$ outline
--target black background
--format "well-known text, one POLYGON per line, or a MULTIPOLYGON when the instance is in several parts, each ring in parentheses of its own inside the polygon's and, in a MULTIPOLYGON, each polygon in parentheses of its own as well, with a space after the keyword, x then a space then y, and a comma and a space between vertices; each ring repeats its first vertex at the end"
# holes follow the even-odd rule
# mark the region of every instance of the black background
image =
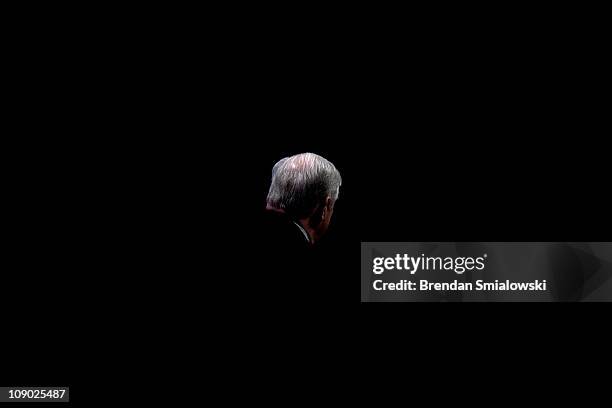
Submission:
MULTIPOLYGON (((127 377, 134 350, 141 350, 156 336, 143 330, 137 342, 130 336, 151 320, 152 326, 181 321, 160 302, 140 303, 142 283, 149 285, 153 276, 138 269, 138 285, 124 277, 148 260, 157 260, 158 254, 147 253, 129 261, 117 257, 138 255, 136 237, 158 225, 159 218, 148 218, 142 230, 133 221, 149 211, 149 206, 134 205, 124 197, 138 197, 142 183, 157 181, 159 165, 180 169, 171 180, 173 193, 184 185, 207 194, 201 202, 214 205, 214 211, 202 210, 187 224, 197 248, 210 248, 203 235, 232 250, 257 247, 249 222, 264 205, 272 166, 279 158, 306 151, 322 154, 338 167, 344 179, 330 232, 320 246, 321 271, 271 282, 262 271, 242 270, 237 276, 255 298, 226 292, 215 310, 237 309, 228 324, 244 331, 234 352, 259 366, 269 364, 254 338, 260 333, 280 333, 270 344, 296 347, 299 363, 337 361, 344 370, 380 360, 382 348, 393 352, 433 345, 439 356, 450 348, 470 351, 474 345, 531 342, 540 351, 537 334, 555 328, 560 340, 599 331, 593 308, 571 309, 566 305, 513 306, 443 305, 402 305, 393 310, 370 305, 356 310, 359 290, 358 257, 360 241, 609 240, 609 156, 605 138, 609 131, 602 100, 606 93, 605 66, 594 43, 544 35, 542 42, 512 35, 491 38, 487 29, 462 38, 433 29, 388 25, 382 31, 361 20, 356 22, 365 32, 333 30, 333 37, 319 25, 297 27, 289 19, 280 27, 265 27, 245 35, 231 29, 215 33, 230 45, 212 41, 222 54, 212 58, 186 83, 165 72, 177 93, 165 98, 157 75, 146 76, 158 61, 155 47, 150 63, 139 65, 125 56, 116 65, 103 58, 84 59, 70 47, 64 55, 45 35, 30 39, 50 53, 32 52, 36 59, 17 86, 29 85, 11 105, 22 112, 12 137, 20 136, 17 145, 5 150, 10 209, 6 212, 12 231, 7 238, 3 306, 5 319, 17 326, 5 326, 3 372, 10 384, 79 384, 72 400, 90 390, 89 400, 96 399, 95 384, 127 377), (213 235, 208 228, 217 221, 241 225, 227 235, 213 235), (168 150, 166 139, 187 136, 197 138, 168 150), (66 54, 81 62, 63 70, 66 54), (257 313, 250 307, 262 303, 273 306, 257 313), (218 190, 207 181, 219 179, 226 189, 218 190), (68 94, 62 86, 67 79, 75 84, 68 94), (213 165, 213 171, 199 167, 201 162, 213 165), (134 86, 135 79, 142 79, 141 90, 134 86), (459 342, 467 332, 472 342, 459 342), (276 302, 278 293, 291 293, 276 302), (152 145, 156 152, 142 155, 152 145)), ((454 372, 455 366, 433 355, 427 373, 454 372)), ((544 361, 550 368, 575 361, 561 350, 556 360, 548 348, 544 361)), ((186 287, 196 278, 182 276, 157 283, 186 287)), ((520 347, 505 347, 503 361, 511 363, 520 347)), ((363 374, 368 385, 371 373, 387 373, 373 368, 363 374)), ((164 350, 152 354, 155 362, 163 358, 164 350)), ((168 289, 163 298, 183 295, 168 289)), ((596 336, 591 349, 604 350, 597 342, 596 336)), ((69 38, 79 37, 79 32, 67 32, 69 38)), ((200 292, 206 297, 219 288, 200 292)), ((343 19, 330 18, 331 27, 343 19)), ((134 45, 124 55, 133 56, 134 45)))
MULTIPOLYGON (((437 92, 436 102, 425 107, 421 102, 438 89, 440 84, 424 87, 417 78, 411 90, 399 90, 411 104, 386 92, 364 94, 359 100, 331 106, 315 97, 319 90, 296 90, 308 103, 297 103, 288 107, 280 103, 271 103, 273 107, 257 112, 249 123, 255 128, 266 128, 259 139, 246 143, 244 164, 255 181, 248 184, 249 207, 263 208, 269 183, 271 167, 282 157, 307 151, 320 154, 332 161, 342 173, 343 183, 331 227, 321 246, 332 276, 346 276, 342 273, 356 266, 361 241, 610 241, 610 229, 607 158, 603 141, 599 139, 601 120, 588 119, 584 108, 571 102, 582 99, 577 95, 568 96, 565 102, 548 98, 536 107, 526 98, 499 85, 499 93, 492 99, 480 98, 480 88, 474 86, 462 99, 447 103, 448 92, 437 92)), ((528 82, 525 87, 535 86, 536 82, 528 82)))
MULTIPOLYGON (((254 71, 250 69, 247 108, 240 110, 242 128, 250 137, 237 147, 254 181, 245 189, 250 206, 263 207, 272 165, 282 157, 310 150, 334 162, 343 175, 343 184, 328 237, 322 242, 323 266, 312 273, 269 282, 263 271, 252 280, 265 281, 265 296, 256 302, 270 304, 272 310, 286 309, 270 327, 304 336, 306 344, 325 344, 316 350, 331 350, 343 366, 364 374, 358 383, 371 390, 373 372, 385 378, 388 394, 404 391, 406 378, 418 380, 420 373, 465 384, 466 365, 482 373, 519 370, 523 379, 573 366, 580 356, 595 362, 602 349, 602 308, 595 305, 572 306, 565 304, 533 305, 362 304, 356 310, 358 283, 360 241, 610 241, 607 155, 602 136, 608 127, 601 103, 602 65, 592 43, 554 42, 539 46, 521 35, 500 41, 480 34, 477 42, 448 36, 425 35, 426 41, 393 40, 393 36, 359 44, 346 60, 346 48, 340 47, 315 71, 301 61, 321 61, 304 55, 300 47, 284 49, 283 60, 296 61, 291 70, 267 70, 276 60, 275 51, 257 53, 254 59, 271 63, 254 71), (524 372, 533 363, 536 371, 524 372)), ((372 392, 374 402, 384 393, 372 392)))
MULTIPOLYGON (((554 39, 513 30, 461 29, 459 35, 416 26, 389 25, 358 37, 332 35, 333 39, 350 37, 352 41, 334 41, 321 32, 280 38, 271 32, 239 39, 239 63, 220 61, 232 76, 221 100, 233 109, 227 114, 223 134, 234 141, 230 155, 238 155, 240 164, 235 180, 247 177, 249 185, 239 188, 247 198, 238 199, 232 212, 238 214, 264 207, 272 165, 286 155, 309 151, 323 155, 336 164, 344 179, 329 235, 321 242, 322 266, 319 273, 328 284, 321 290, 318 278, 288 277, 292 288, 301 287, 295 298, 311 298, 322 290, 328 292, 325 300, 345 302, 348 270, 356 269, 360 241, 610 241, 609 197, 607 193, 608 157, 602 136, 607 128, 600 90, 608 87, 602 71, 605 66, 595 41, 579 42, 562 34, 554 39)), ((270 293, 283 293, 281 282, 270 293)))

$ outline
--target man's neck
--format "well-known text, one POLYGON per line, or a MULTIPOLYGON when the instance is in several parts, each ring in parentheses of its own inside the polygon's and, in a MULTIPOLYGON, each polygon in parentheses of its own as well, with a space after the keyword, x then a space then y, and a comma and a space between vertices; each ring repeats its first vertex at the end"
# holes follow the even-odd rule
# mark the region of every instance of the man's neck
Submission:
MULTIPOLYGON (((297 226, 306 233, 308 242, 311 244, 314 244, 315 231, 309 226, 309 220, 308 218, 294 221, 297 226)), ((284 214, 287 213, 282 209, 280 209, 267 205, 266 210, 284 214)))

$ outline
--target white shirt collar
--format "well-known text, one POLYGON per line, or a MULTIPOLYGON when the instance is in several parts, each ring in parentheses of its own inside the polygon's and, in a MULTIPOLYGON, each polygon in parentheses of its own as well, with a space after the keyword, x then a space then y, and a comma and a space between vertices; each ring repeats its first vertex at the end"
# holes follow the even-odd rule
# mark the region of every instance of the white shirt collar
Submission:
POLYGON ((310 243, 310 238, 307 232, 299 222, 293 221, 293 222, 300 230, 303 234, 307 242, 310 243))

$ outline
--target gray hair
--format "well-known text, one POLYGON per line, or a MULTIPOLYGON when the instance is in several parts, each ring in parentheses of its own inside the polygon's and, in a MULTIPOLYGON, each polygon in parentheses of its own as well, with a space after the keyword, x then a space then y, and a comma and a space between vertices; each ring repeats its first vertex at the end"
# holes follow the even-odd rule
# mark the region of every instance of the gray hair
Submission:
POLYGON ((342 182, 340 174, 333 164, 321 156, 311 153, 304 153, 282 159, 274 165, 272 172, 272 180, 266 203, 271 207, 284 210, 288 215, 300 219, 309 217, 319 205, 323 203, 328 196, 334 201, 338 198, 339 188, 342 182))

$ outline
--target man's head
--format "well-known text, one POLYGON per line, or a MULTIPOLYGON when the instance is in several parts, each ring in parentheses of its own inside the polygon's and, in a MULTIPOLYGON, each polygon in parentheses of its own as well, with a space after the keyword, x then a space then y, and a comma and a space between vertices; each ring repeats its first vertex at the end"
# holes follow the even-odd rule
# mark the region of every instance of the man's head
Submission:
POLYGON ((330 222, 335 202, 338 198, 339 190, 342 180, 340 174, 333 164, 321 156, 311 153, 304 153, 281 159, 272 169, 272 180, 267 199, 268 208, 283 212, 293 219, 300 222, 303 227, 307 230, 313 242, 318 240, 326 232, 330 222))

